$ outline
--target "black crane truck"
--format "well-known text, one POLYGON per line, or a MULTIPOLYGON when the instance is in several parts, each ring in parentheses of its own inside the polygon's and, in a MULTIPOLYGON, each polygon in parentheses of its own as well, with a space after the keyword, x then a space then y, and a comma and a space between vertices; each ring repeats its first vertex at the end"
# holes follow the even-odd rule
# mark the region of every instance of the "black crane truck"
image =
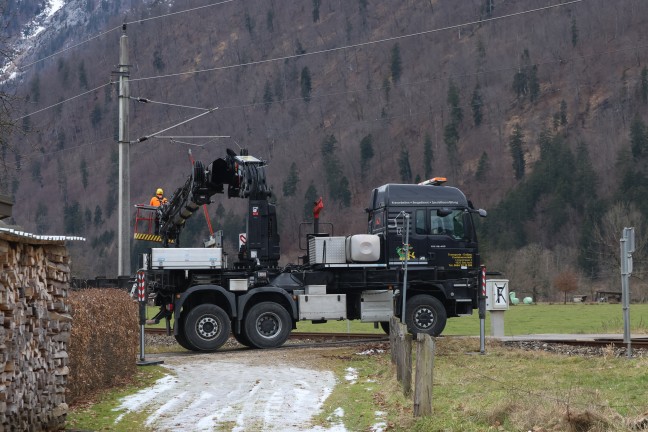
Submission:
POLYGON ((386 332, 390 316, 405 314, 405 320, 411 333, 422 332, 437 336, 444 330, 447 318, 471 314, 478 304, 481 282, 480 259, 472 214, 486 215, 485 210, 477 210, 458 188, 443 186, 441 179, 419 184, 387 184, 372 190, 368 209, 368 233, 345 236, 336 236, 320 232, 319 213, 321 202, 316 203, 312 232, 306 234, 307 253, 297 263, 279 267, 280 254, 276 207, 269 199, 271 194, 265 178, 265 162, 242 151, 238 154, 228 149, 226 157, 217 159, 207 166, 196 161, 184 186, 177 189, 168 203, 155 210, 162 247, 151 248, 142 258, 142 269, 138 272, 159 311, 151 321, 166 320, 167 330, 184 348, 195 351, 213 351, 222 346, 231 333, 242 345, 258 348, 280 347, 300 320, 319 322, 348 319, 379 323, 386 332), (180 246, 180 236, 185 220, 217 193, 225 193, 226 186, 228 196, 248 199, 247 242, 237 251, 235 260, 222 249, 222 240, 217 238, 212 247, 188 248, 180 246))

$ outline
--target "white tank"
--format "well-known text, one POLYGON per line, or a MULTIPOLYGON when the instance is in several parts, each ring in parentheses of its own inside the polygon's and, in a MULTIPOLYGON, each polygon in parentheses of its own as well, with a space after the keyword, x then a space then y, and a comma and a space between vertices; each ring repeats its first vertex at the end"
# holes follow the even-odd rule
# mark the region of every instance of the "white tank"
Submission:
POLYGON ((365 234, 359 234, 346 237, 346 259, 350 262, 374 262, 379 260, 380 256, 380 240, 377 235, 365 234))

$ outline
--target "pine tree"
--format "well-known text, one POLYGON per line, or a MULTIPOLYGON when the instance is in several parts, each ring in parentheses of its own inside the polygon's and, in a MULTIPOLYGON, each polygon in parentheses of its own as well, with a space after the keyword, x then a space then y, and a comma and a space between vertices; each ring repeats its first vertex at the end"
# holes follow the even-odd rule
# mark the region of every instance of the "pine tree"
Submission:
POLYGON ((463 119, 463 111, 460 105, 460 94, 459 89, 451 79, 449 85, 447 96, 447 102, 450 108, 450 115, 451 121, 455 126, 459 126, 463 119))
POLYGON ((471 100, 471 105, 473 116, 475 126, 480 126, 483 118, 482 111, 483 101, 480 88, 479 83, 477 83, 473 92, 471 100))
POLYGON ((84 63, 82 60, 79 65, 78 71, 79 83, 81 89, 83 90, 87 90, 88 88, 87 76, 84 63))
POLYGON ((294 196, 296 192, 299 181, 299 175, 296 163, 292 161, 289 171, 288 175, 286 179, 283 184, 282 190, 285 197, 294 196))
POLYGON ((509 139, 510 150, 513 161, 513 168, 515 177, 518 181, 523 178, 525 173, 525 163, 523 146, 524 142, 524 136, 521 128, 519 124, 516 124, 511 135, 509 139))
POLYGON ((488 154, 484 151, 480 157, 475 174, 475 179, 478 181, 483 181, 485 178, 488 171, 490 167, 488 156, 488 154))
POLYGON ((320 15, 319 14, 319 9, 321 0, 313 0, 313 9, 312 14, 313 22, 318 22, 319 20, 320 15))
POLYGON ((361 177, 363 181, 369 168, 370 162, 374 155, 373 144, 373 138, 371 134, 368 134, 361 140, 360 145, 360 159, 361 177))
POLYGON ((311 92, 312 88, 311 83, 311 75, 308 67, 306 66, 302 69, 301 76, 301 93, 302 97, 305 102, 309 102, 311 98, 311 92))
POLYGON ((578 44, 579 33, 575 18, 576 17, 572 17, 571 28, 571 36, 572 46, 574 47, 578 44))
POLYGON ((303 210, 304 220, 313 220, 313 207, 318 198, 318 193, 313 181, 311 181, 305 193, 304 198, 305 201, 303 210))
POLYGON ((648 154, 648 130, 645 124, 639 116, 636 116, 630 126, 630 141, 632 154, 635 159, 639 159, 648 154))
POLYGON ((560 124, 564 127, 567 123, 567 104, 565 100, 563 99, 560 104, 560 124))
POLYGON ((391 56, 391 73, 392 80, 395 84, 400 80, 402 69, 400 50, 398 42, 392 47, 391 56))
POLYGON ((87 190, 89 176, 88 169, 87 161, 86 161, 85 157, 83 157, 80 163, 80 168, 82 184, 85 190, 86 188, 87 190))
POLYGON ((412 172, 409 159, 409 152, 405 147, 401 151, 399 159, 399 168, 401 180, 405 183, 412 183, 412 172))

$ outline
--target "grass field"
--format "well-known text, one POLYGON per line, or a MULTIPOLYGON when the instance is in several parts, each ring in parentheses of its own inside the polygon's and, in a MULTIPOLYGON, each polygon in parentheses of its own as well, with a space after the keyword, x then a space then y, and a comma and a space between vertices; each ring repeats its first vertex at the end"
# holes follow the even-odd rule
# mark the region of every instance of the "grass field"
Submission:
MULTIPOLYGON (((322 413, 314 422, 327 428, 332 426, 328 419, 341 409, 344 413, 344 424, 347 431, 375 430, 375 424, 385 423, 382 430, 405 431, 593 431, 623 431, 633 424, 640 430, 648 421, 648 358, 616 356, 610 348, 602 357, 565 356, 542 352, 507 349, 495 341, 487 341, 487 355, 478 355, 478 344, 468 338, 438 338, 434 369, 433 416, 415 420, 412 415, 412 399, 403 395, 395 378, 395 368, 391 365, 389 350, 363 356, 354 348, 332 348, 325 356, 325 368, 335 372, 339 383, 327 400, 322 413), (345 377, 350 367, 359 375, 355 383, 348 382, 345 377)), ((541 304, 513 306, 505 314, 505 335, 551 333, 622 333, 623 312, 620 304, 541 304)), ((116 414, 111 409, 118 405, 120 398, 150 384, 166 371, 161 367, 140 368, 133 386, 108 392, 92 404, 73 408, 68 416, 68 427, 77 430, 109 430, 116 414)), ((383 332, 372 324, 353 321, 333 321, 325 324, 299 323, 297 331, 348 332, 383 332)), ((479 321, 476 315, 450 319, 444 335, 479 335, 479 321)), ((648 304, 632 304, 630 310, 633 334, 648 334, 648 304)), ((134 430, 150 430, 143 426, 146 413, 135 413, 128 419, 134 430)), ((488 333, 491 325, 487 315, 486 328, 488 333)))
MULTIPOLYGON (((621 304, 598 303, 568 303, 566 304, 539 304, 511 306, 509 310, 504 312, 504 328, 506 336, 553 333, 560 334, 566 334, 623 333, 623 312, 621 304)), ((313 324, 309 321, 300 321, 297 331, 310 332, 342 332, 383 333, 380 328, 376 329, 372 323, 364 323, 357 321, 332 321, 322 324, 313 324)), ((472 316, 452 318, 448 320, 444 335, 479 335, 480 326, 477 310, 472 316)), ((648 334, 648 304, 631 304, 629 312, 631 323, 631 333, 648 334)), ((490 312, 486 313, 486 334, 490 335, 490 312)), ((157 308, 149 307, 147 316, 151 317, 155 315, 157 308)), ((150 327, 164 327, 164 321, 156 325, 150 327)))
MULTIPOLYGON (((512 306, 509 310, 504 312, 504 327, 506 336, 553 333, 566 334, 623 333, 623 312, 621 304, 595 303, 569 303, 567 304, 540 304, 512 306)), ((312 332, 374 332, 381 333, 382 329, 375 329, 372 323, 364 323, 353 321, 330 321, 324 324, 312 324, 308 322, 299 322, 297 331, 312 332)), ((472 316, 452 318, 448 320, 444 335, 479 335, 480 325, 477 310, 472 316)), ((648 333, 648 304, 631 304, 630 309, 631 333, 648 333)), ((486 313, 486 334, 490 335, 490 312, 486 313)))

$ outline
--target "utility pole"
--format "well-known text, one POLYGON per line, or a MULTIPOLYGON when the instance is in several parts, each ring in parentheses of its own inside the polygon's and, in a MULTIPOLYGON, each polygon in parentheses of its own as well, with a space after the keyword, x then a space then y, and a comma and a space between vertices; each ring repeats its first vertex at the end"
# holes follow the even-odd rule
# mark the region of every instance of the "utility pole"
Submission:
POLYGON ((129 150, 130 145, 129 136, 129 99, 130 95, 129 88, 129 69, 128 38, 126 34, 126 23, 122 27, 122 34, 120 38, 119 84, 119 185, 118 208, 118 276, 130 276, 130 173, 129 150))

